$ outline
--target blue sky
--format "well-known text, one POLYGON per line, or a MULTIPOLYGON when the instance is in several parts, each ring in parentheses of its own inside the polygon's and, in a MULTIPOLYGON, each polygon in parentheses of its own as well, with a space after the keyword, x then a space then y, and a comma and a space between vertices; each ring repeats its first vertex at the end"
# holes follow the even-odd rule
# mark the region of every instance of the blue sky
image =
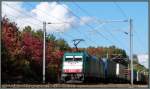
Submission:
MULTIPOLYGON (((98 20, 104 20, 102 21, 109 20, 125 20, 129 18, 130 16, 133 20, 133 29, 134 31, 133 36, 134 40, 133 45, 134 49, 133 52, 136 54, 148 53, 148 3, 146 2, 117 2, 117 5, 113 2, 77 2, 75 3, 87 12, 87 13, 84 12, 77 7, 74 2, 61 2, 61 4, 64 4, 76 15, 80 17, 90 17, 95 18, 98 20), (127 15, 125 16, 124 17, 124 12, 127 15), (117 6, 118 5, 120 6, 120 8, 117 6)), ((54 33, 54 35, 58 38, 63 38, 69 42, 69 45, 73 47, 72 39, 81 38, 85 40, 85 41, 80 43, 79 46, 79 47, 98 46, 106 46, 115 45, 120 48, 125 49, 128 54, 129 52, 129 36, 123 33, 125 32, 123 31, 128 32, 129 28, 128 30, 129 23, 121 22, 116 22, 104 24, 102 27, 101 24, 95 23, 91 20, 92 21, 88 23, 90 26, 84 25, 73 27, 61 34, 62 33, 54 33), (96 31, 92 31, 94 30, 89 27, 96 28, 96 31), (103 36, 99 35, 102 34, 103 36)), ((35 3, 28 2, 24 2, 21 7, 28 11, 30 11, 34 9, 40 2, 33 2, 35 3)))
MULTIPOLYGON (((138 54, 143 53, 148 53, 148 6, 146 2, 143 3, 139 2, 140 3, 136 2, 132 3, 131 2, 127 3, 128 2, 124 2, 118 3, 120 2, 116 3, 121 7, 124 12, 125 14, 126 12, 127 17, 131 17, 133 19, 133 23, 134 37, 133 48, 134 53, 138 54)), ((77 2, 78 5, 85 10, 91 15, 89 16, 93 16, 101 20, 120 20, 129 19, 125 17, 116 5, 112 2, 96 2, 90 3, 92 2, 77 2)), ((98 31, 102 33, 107 38, 116 43, 113 43, 113 44, 118 46, 116 47, 118 47, 126 49, 127 52, 129 52, 129 48, 128 50, 129 44, 129 39, 128 41, 129 36, 120 31, 115 31, 116 29, 120 29, 126 31, 128 30, 128 23, 120 23, 116 22, 116 23, 105 24, 104 27, 100 27, 98 31), (109 33, 108 35, 108 31, 114 35, 112 37, 109 33)), ((96 42, 94 43, 86 40, 86 37, 83 37, 87 42, 86 43, 82 43, 78 46, 83 46, 83 48, 85 44, 89 46, 98 46, 96 45, 103 46, 107 46, 112 45, 112 43, 97 34, 88 34, 86 31, 90 29, 86 26, 85 26, 83 27, 77 28, 84 34, 85 34, 91 38, 91 39, 96 42)), ((87 15, 87 14, 83 12, 76 7, 73 2, 68 2, 70 3, 66 3, 72 10, 75 13, 79 16, 82 16, 87 15)), ((81 36, 78 31, 76 35, 75 35, 74 36, 83 38, 81 37, 81 36)), ((94 28, 95 25, 92 24, 94 28)), ((98 23, 97 26, 99 25, 98 23)), ((70 33, 71 35, 71 30, 70 33)), ((75 34, 75 31, 74 33, 75 34)))

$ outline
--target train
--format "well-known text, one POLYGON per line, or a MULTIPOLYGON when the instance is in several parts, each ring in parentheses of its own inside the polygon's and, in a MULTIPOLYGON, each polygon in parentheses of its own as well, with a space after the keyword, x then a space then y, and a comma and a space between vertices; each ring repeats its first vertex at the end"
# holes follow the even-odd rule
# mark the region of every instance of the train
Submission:
MULTIPOLYGON (((97 58, 96 56, 92 56, 87 53, 86 51, 81 51, 83 52, 65 52, 63 58, 62 66, 61 71, 61 80, 60 78, 61 83, 67 83, 67 81, 73 80, 80 81, 84 83, 85 82, 93 82, 110 83, 130 83, 131 76, 130 71, 128 68, 128 63, 124 64, 120 62, 103 57, 104 58, 97 58)), ((137 83, 142 83, 142 82, 146 83, 146 76, 145 78, 144 74, 140 73, 135 70, 134 71, 134 82, 137 83)))

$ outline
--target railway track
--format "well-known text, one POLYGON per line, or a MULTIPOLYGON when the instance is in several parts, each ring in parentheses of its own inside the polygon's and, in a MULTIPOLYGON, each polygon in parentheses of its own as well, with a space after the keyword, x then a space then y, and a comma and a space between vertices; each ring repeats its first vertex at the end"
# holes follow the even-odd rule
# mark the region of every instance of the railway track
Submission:
MULTIPOLYGON (((95 84, 91 83, 93 84, 86 83, 82 84, 83 83, 79 84, 75 84, 71 83, 73 84, 2 84, 1 87, 4 88, 105 88, 103 87, 110 88, 119 88, 117 87, 124 88, 131 88, 131 85, 129 84, 100 84, 96 83, 98 84, 94 83, 95 84)), ((134 88, 142 87, 146 88, 149 86, 147 85, 133 85, 134 88)))

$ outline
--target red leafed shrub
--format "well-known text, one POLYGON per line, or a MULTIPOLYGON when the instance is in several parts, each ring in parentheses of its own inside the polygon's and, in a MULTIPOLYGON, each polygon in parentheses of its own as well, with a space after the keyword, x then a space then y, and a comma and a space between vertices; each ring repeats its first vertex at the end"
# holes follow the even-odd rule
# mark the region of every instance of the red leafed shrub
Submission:
POLYGON ((21 55, 21 41, 19 40, 20 38, 18 29, 15 23, 9 22, 8 19, 4 18, 3 17, 2 24, 2 42, 3 42, 5 47, 7 48, 10 55, 13 56, 17 55, 21 55))
POLYGON ((24 55, 25 55, 29 57, 31 57, 31 59, 39 64, 39 63, 43 64, 41 63, 42 59, 42 55, 43 49, 42 40, 39 39, 39 38, 32 36, 33 35, 29 32, 24 32, 23 35, 23 46, 24 50, 23 48, 24 53, 23 51, 24 55))
POLYGON ((57 50, 55 53, 56 60, 57 59, 61 59, 63 56, 64 52, 60 51, 61 50, 57 50))
POLYGON ((48 42, 46 48, 46 60, 47 64, 53 60, 54 60, 53 51, 54 53, 53 49, 54 51, 54 47, 52 45, 54 44, 52 42, 48 42))

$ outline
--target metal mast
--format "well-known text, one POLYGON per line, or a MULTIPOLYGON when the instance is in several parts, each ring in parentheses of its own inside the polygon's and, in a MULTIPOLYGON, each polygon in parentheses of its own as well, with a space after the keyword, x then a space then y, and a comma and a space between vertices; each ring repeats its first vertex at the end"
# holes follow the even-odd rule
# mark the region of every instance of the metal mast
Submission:
POLYGON ((132 20, 133 19, 129 18, 129 25, 130 35, 129 33, 130 39, 130 54, 131 68, 131 87, 133 87, 133 35, 132 24, 132 20))
POLYGON ((46 44, 45 46, 46 41, 45 43, 46 31, 46 24, 59 24, 70 23, 68 22, 58 23, 44 22, 43 23, 43 83, 45 83, 45 65, 46 67, 45 62, 45 48, 46 44))
POLYGON ((43 83, 45 83, 45 42, 46 30, 46 22, 43 22, 43 83))

